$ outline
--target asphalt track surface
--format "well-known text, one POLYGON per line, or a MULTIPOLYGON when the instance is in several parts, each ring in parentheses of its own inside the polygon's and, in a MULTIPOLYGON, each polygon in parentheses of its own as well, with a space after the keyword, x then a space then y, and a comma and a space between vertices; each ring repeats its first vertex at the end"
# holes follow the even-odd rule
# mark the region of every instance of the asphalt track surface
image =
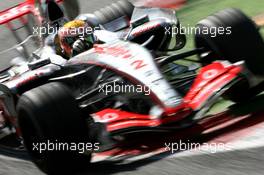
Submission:
MULTIPOLYGON (((218 135, 212 137, 209 142, 210 143, 218 142, 229 143, 232 149, 228 150, 217 151, 217 153, 211 153, 207 150, 193 151, 186 151, 173 154, 167 153, 162 153, 155 156, 145 156, 149 158, 132 159, 120 164, 105 162, 100 163, 95 163, 89 172, 82 174, 139 174, 184 175, 243 175, 262 175, 264 172, 264 139, 263 135, 264 131, 264 125, 262 120, 264 115, 259 114, 250 119, 238 124, 237 128, 232 125, 227 133, 225 129, 218 135), (256 123, 254 118, 255 117, 259 120, 256 123)), ((6 156, 0 154, 0 175, 32 175, 43 174, 29 161, 6 156)), ((82 0, 82 12, 91 12, 114 1, 112 0, 82 0)), ((15 42, 8 31, 1 26, 0 33, 0 51, 1 51, 12 46, 15 42)), ((19 0, 1 0, 0 5, 1 10, 16 4, 19 0)), ((2 68, 8 65, 9 59, 1 57, 0 62, 0 67, 2 68)))

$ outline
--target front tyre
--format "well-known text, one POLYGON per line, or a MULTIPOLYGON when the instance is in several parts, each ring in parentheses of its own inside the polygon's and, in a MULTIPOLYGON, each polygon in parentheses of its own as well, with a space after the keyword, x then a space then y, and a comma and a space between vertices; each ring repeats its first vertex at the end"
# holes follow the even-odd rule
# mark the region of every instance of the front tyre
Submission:
POLYGON ((91 157, 90 153, 86 155, 82 154, 79 154, 78 151, 71 151, 66 148, 58 150, 43 150, 40 154, 40 150, 36 150, 34 146, 42 144, 43 148, 47 142, 68 144, 88 143, 89 142, 87 125, 85 120, 81 115, 80 111, 68 87, 60 83, 54 82, 56 83, 49 83, 31 90, 23 94, 20 98, 17 106, 18 118, 19 124, 24 141, 24 144, 34 163, 43 171, 49 174, 60 174, 72 172, 83 168, 88 165, 91 157))
POLYGON ((202 20, 197 24, 198 31, 203 31, 195 35, 195 43, 197 48, 202 47, 212 52, 207 57, 200 56, 201 61, 207 63, 213 62, 218 59, 227 60, 233 63, 239 61, 244 60, 248 68, 253 74, 263 76, 264 74, 264 42, 261 36, 255 23, 247 16, 240 10, 236 9, 229 8, 221 11, 202 20))

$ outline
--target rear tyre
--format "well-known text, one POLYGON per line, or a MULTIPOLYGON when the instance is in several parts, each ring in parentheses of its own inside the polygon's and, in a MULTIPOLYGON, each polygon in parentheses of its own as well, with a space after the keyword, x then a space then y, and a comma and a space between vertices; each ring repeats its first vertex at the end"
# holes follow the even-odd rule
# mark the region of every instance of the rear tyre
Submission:
POLYGON ((81 115, 80 111, 69 89, 65 85, 55 82, 57 83, 49 83, 31 90, 23 94, 20 98, 17 106, 18 118, 19 124, 24 141, 24 145, 32 158, 33 162, 43 171, 50 174, 67 173, 82 169, 89 164, 91 155, 78 154, 78 150, 74 151, 65 150, 68 148, 60 148, 60 150, 55 150, 55 143, 72 144, 76 145, 80 143, 88 143, 90 138, 87 138, 88 130, 85 119, 81 115), (33 146, 37 144, 42 144, 42 147, 47 149, 40 153, 39 149, 33 146), (52 144, 48 148, 49 143, 53 143, 53 147, 52 144))
POLYGON ((133 4, 126 0, 122 0, 112 4, 113 5, 106 6, 106 7, 94 12, 94 13, 98 20, 100 24, 105 24, 113 20, 123 16, 127 16, 130 19, 132 15, 134 8, 133 4))
POLYGON ((63 3, 64 8, 66 12, 67 17, 71 20, 73 20, 80 14, 80 10, 79 3, 77 0, 64 0, 63 3))
POLYGON ((245 60, 245 62, 250 71, 256 75, 264 75, 264 43, 260 34, 254 22, 249 18, 245 14, 239 10, 235 9, 226 9, 208 17, 197 24, 197 28, 202 32, 196 34, 195 39, 195 44, 197 48, 203 47, 212 52, 209 56, 205 57, 200 56, 201 61, 205 63, 209 63, 218 59, 224 59, 229 61, 233 63, 241 60, 245 60), (224 29, 225 33, 221 35, 219 31, 218 34, 207 33, 203 31, 211 31, 220 30, 222 34, 224 29))

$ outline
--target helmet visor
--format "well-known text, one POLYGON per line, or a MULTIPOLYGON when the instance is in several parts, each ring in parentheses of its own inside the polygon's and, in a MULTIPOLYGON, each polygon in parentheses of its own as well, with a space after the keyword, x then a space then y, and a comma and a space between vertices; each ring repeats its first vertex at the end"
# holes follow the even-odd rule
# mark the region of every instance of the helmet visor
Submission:
POLYGON ((66 36, 68 37, 64 37, 63 42, 64 42, 69 46, 72 48, 73 43, 79 38, 75 36, 66 36))
POLYGON ((87 42, 91 44, 94 44, 96 40, 94 34, 86 34, 88 35, 84 36, 84 40, 87 42))

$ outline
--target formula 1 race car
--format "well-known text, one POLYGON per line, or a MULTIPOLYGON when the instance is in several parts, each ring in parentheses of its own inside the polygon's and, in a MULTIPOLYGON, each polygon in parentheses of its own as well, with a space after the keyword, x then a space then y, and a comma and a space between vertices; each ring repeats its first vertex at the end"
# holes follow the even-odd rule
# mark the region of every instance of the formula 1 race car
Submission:
MULTIPOLYGON (((130 22, 129 26, 113 29, 112 26, 120 26, 123 20, 122 16, 109 22, 101 11, 94 14, 100 16, 102 21, 97 24, 103 28, 95 33, 103 44, 97 44, 91 49, 76 56, 69 60, 59 64, 54 62, 57 58, 38 58, 38 54, 33 54, 35 61, 27 63, 27 69, 17 74, 10 76, 4 70, 0 86, 1 129, 15 132, 18 139, 22 138, 25 146, 34 163, 43 171, 49 173, 58 173, 74 171, 83 167, 89 162, 94 152, 102 152, 116 148, 126 141, 129 136, 138 133, 174 132, 194 126, 199 122, 206 119, 208 110, 222 97, 239 103, 254 97, 263 90, 264 80, 264 43, 254 22, 238 9, 226 9, 206 18, 197 24, 195 39, 196 49, 171 55, 159 55, 157 51, 168 50, 168 47, 147 47, 153 40, 153 27, 146 27, 150 31, 141 41, 129 39, 131 33, 139 27, 153 23, 161 30, 160 25, 156 25, 155 20, 149 20, 154 13, 146 13, 154 9, 139 8, 140 15, 130 22), (44 150, 40 151, 36 149, 37 144, 50 142, 75 146, 79 143, 92 143, 81 155, 77 150, 73 151, 61 150, 44 150), (194 65, 187 66, 174 62, 178 60, 185 60, 192 55, 197 55, 202 66, 199 71, 194 65), (119 34, 126 37, 119 37, 107 39, 109 33, 114 35, 119 34), (213 37, 210 31, 219 30, 213 37), (127 30, 125 35, 123 30, 127 30), (246 42, 241 42, 241 38, 246 42)), ((87 22, 93 22, 88 15, 82 15, 76 18, 86 18, 87 22)), ((167 14, 171 17, 171 12, 164 10, 162 14, 167 14)), ((180 36, 180 43, 184 43, 184 37, 180 36)), ((138 37, 147 30, 140 30, 138 37)), ((104 10, 110 13, 110 6, 104 10)), ((182 48, 182 45, 178 45, 177 49, 182 48)), ((133 13, 138 10, 133 9, 133 13)))

